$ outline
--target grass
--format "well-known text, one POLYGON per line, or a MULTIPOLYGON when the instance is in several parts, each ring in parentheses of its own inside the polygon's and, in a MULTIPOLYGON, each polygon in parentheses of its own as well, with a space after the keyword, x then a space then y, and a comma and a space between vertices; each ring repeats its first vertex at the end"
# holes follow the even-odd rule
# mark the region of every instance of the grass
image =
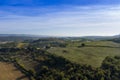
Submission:
POLYGON ((25 75, 20 72, 20 71, 15 68, 13 64, 10 63, 0 62, 0 80, 30 80, 26 77, 25 76, 25 75))
POLYGON ((35 69, 33 68, 39 64, 37 62, 32 60, 28 58, 26 59, 28 60, 23 59, 19 60, 18 63, 24 65, 24 68, 27 70, 35 69))
POLYGON ((100 66, 102 62, 105 58, 107 56, 113 56, 120 55, 120 44, 109 41, 95 41, 93 42, 83 42, 87 45, 84 47, 78 48, 77 46, 81 45, 81 43, 79 42, 73 42, 69 43, 69 45, 65 48, 55 47, 48 50, 48 52, 52 53, 53 54, 57 54, 55 55, 61 56, 73 62, 82 64, 86 64, 90 65, 94 67, 100 67, 100 66))
POLYGON ((29 43, 23 43, 21 42, 17 44, 17 48, 23 48, 29 45, 27 44, 29 43))

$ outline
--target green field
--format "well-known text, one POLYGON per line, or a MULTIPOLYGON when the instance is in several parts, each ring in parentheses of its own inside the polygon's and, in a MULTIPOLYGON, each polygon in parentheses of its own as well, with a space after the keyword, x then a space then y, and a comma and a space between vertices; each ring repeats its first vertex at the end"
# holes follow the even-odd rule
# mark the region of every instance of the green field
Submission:
POLYGON ((63 48, 57 47, 53 47, 48 50, 48 52, 52 53, 53 54, 57 54, 55 55, 61 56, 71 61, 76 63, 85 64, 92 65, 94 67, 100 67, 100 66, 102 62, 105 58, 107 56, 113 56, 120 55, 120 44, 109 41, 99 41, 83 42, 85 43, 85 47, 77 47, 81 45, 81 42, 77 41, 73 41, 75 42, 69 42, 67 47, 63 48))

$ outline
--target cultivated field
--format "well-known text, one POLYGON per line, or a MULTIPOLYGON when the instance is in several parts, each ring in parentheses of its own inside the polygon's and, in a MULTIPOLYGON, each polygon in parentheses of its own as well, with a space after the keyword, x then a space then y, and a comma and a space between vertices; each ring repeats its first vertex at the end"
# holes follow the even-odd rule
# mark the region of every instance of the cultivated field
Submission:
POLYGON ((26 77, 25 76, 25 75, 20 72, 20 71, 15 68, 13 64, 10 63, 0 62, 0 80, 30 80, 26 77))

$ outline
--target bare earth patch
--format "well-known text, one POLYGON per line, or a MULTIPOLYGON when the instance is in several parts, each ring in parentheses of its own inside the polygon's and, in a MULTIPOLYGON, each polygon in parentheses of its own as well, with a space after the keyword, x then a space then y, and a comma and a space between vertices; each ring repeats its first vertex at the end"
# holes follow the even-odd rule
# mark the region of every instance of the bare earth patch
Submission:
POLYGON ((15 67, 14 66, 14 65, 10 63, 0 62, 0 80, 30 80, 28 78, 15 67))

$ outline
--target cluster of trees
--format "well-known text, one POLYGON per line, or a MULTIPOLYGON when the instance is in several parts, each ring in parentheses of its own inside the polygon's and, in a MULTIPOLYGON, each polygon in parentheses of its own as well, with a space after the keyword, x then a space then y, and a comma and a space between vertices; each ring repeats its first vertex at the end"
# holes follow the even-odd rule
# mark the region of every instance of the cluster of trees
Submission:
POLYGON ((118 38, 116 38, 108 40, 108 41, 112 41, 118 43, 120 43, 120 37, 118 38))
POLYGON ((78 48, 85 47, 86 46, 85 43, 81 43, 80 47, 79 45, 78 48))
POLYGON ((17 48, 0 48, 0 52, 4 52, 6 54, 8 52, 15 52, 21 49, 17 48))
POLYGON ((28 76, 29 79, 34 78, 31 76, 33 76, 30 70, 29 72, 24 66, 25 65, 20 64, 17 60, 14 60, 14 66, 18 69, 23 73, 27 75, 25 76, 28 76))
POLYGON ((40 48, 45 48, 46 46, 49 47, 66 47, 68 45, 66 43, 56 42, 44 42, 40 43, 32 43, 28 46, 37 48, 39 47, 40 48))
POLYGON ((101 68, 105 71, 106 71, 106 80, 120 80, 120 56, 116 56, 114 57, 106 57, 102 64, 101 68))
POLYGON ((52 47, 66 47, 68 45, 65 43, 66 42, 60 39, 54 38, 42 38, 44 39, 40 39, 32 41, 31 41, 29 46, 31 47, 35 47, 38 48, 39 46, 39 48, 52 47))

